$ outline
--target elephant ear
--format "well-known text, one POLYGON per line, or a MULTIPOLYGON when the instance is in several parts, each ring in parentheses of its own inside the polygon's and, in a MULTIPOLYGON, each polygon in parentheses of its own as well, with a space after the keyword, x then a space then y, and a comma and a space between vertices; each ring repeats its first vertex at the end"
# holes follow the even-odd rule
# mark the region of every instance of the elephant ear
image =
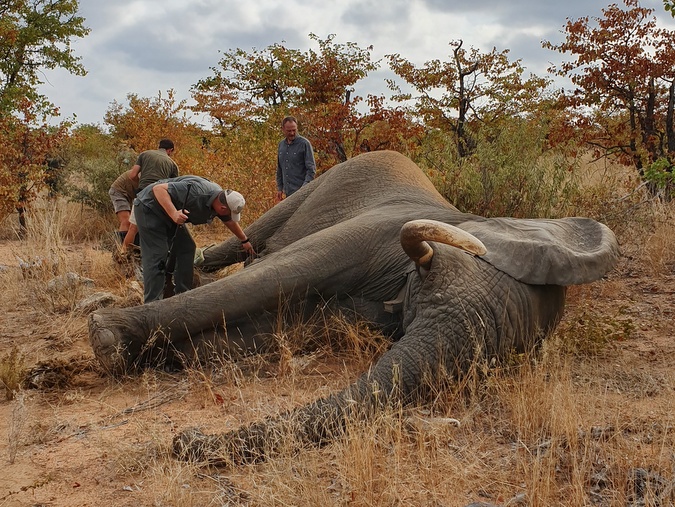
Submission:
POLYGON ((619 248, 614 234, 607 226, 588 218, 573 217, 560 219, 531 219, 497 218, 462 223, 458 227, 474 235, 482 241, 487 248, 487 252, 482 258, 500 270, 525 283, 541 285, 548 284, 565 286, 586 283, 599 279, 614 267, 619 257, 619 248))

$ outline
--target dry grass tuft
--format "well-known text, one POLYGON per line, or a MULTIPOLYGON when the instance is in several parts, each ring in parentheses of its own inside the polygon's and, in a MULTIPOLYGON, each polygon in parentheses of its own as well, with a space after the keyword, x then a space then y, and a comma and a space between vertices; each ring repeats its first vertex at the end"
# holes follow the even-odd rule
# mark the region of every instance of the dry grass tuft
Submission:
POLYGON ((671 273, 675 272, 675 227, 672 226, 675 222, 675 206, 671 203, 665 204, 657 202, 652 204, 652 225, 645 239, 641 242, 642 250, 642 257, 647 268, 650 274, 657 276, 666 273, 671 273))
POLYGON ((11 418, 9 422, 9 431, 8 438, 9 442, 8 451, 8 460, 10 464, 14 464, 19 446, 21 442, 22 433, 27 419, 25 401, 25 395, 22 393, 18 393, 12 411, 11 418))
POLYGON ((16 344, 11 350, 0 358, 0 382, 5 391, 5 396, 6 400, 10 400, 14 399, 21 386, 26 374, 25 356, 20 351, 16 344))

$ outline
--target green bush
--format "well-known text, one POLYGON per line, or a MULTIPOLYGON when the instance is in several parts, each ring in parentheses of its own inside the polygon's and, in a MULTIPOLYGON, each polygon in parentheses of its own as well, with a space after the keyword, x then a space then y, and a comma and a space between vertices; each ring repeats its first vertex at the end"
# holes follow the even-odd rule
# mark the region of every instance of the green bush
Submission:
POLYGON ((121 172, 119 167, 114 161, 104 160, 85 160, 73 174, 74 177, 68 187, 68 194, 71 200, 88 206, 101 212, 113 212, 113 207, 108 192, 111 184, 121 172))
POLYGON ((113 207, 108 193, 110 186, 119 175, 133 167, 136 158, 133 154, 123 150, 116 155, 105 155, 81 157, 71 163, 70 170, 71 177, 68 187, 68 195, 71 201, 83 204, 103 213, 113 213, 113 207))
POLYGON ((418 163, 425 169, 440 192, 454 205, 461 210, 483 216, 544 217, 553 217, 563 213, 562 206, 578 190, 570 160, 562 150, 546 150, 545 129, 516 118, 503 128, 489 131, 484 129, 472 137, 476 140, 475 150, 471 156, 459 159, 454 149, 452 137, 437 133, 428 135, 418 163))

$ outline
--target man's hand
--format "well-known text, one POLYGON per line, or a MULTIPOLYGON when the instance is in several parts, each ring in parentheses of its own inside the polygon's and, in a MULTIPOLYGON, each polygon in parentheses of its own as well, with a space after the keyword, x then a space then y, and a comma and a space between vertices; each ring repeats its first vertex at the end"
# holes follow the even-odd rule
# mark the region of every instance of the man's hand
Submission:
POLYGON ((185 223, 188 219, 188 210, 178 210, 173 203, 170 195, 168 191, 168 183, 159 183, 152 186, 152 191, 157 201, 171 220, 179 226, 185 223))
POLYGON ((177 210, 172 214, 171 218, 176 225, 181 225, 187 222, 188 218, 189 211, 187 210, 177 210))
POLYGON ((250 241, 246 241, 245 243, 242 243, 242 247, 250 256, 254 256, 257 254, 256 253, 250 241))
POLYGON ((277 191, 276 194, 275 199, 275 203, 278 203, 282 201, 283 199, 283 191, 277 191))

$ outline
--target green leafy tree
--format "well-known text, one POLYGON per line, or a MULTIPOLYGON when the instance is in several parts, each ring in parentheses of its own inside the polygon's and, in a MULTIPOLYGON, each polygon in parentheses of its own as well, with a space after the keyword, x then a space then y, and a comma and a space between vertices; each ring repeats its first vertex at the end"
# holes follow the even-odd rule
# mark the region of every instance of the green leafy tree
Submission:
POLYGON ((77 15, 79 4, 77 0, 0 0, 0 113, 4 114, 15 110, 20 100, 25 97, 37 103, 44 99, 37 91, 37 87, 41 82, 42 71, 49 69, 62 68, 76 75, 85 75, 86 71, 79 62, 80 58, 73 54, 70 44, 71 38, 87 36, 89 29, 83 26, 84 18, 77 15))
POLYGON ((74 0, 0 0, 0 194, 2 201, 0 208, 0 217, 17 208, 22 231, 25 227, 23 212, 45 183, 53 181, 59 165, 48 167, 60 143, 64 140, 71 122, 64 121, 55 126, 50 126, 50 120, 58 115, 58 110, 37 89, 41 81, 43 71, 48 69, 63 68, 76 75, 84 75, 85 71, 69 45, 72 38, 86 36, 90 31, 83 26, 84 18, 77 16, 78 2, 74 0))
POLYGON ((198 112, 207 112, 213 121, 214 127, 223 132, 236 127, 246 115, 252 120, 267 121, 275 109, 293 104, 300 91, 296 80, 300 51, 288 49, 283 44, 273 44, 262 50, 254 49, 249 52, 239 48, 225 52, 216 67, 212 67, 213 75, 200 81, 192 87, 193 96, 197 104, 194 109, 198 112))

